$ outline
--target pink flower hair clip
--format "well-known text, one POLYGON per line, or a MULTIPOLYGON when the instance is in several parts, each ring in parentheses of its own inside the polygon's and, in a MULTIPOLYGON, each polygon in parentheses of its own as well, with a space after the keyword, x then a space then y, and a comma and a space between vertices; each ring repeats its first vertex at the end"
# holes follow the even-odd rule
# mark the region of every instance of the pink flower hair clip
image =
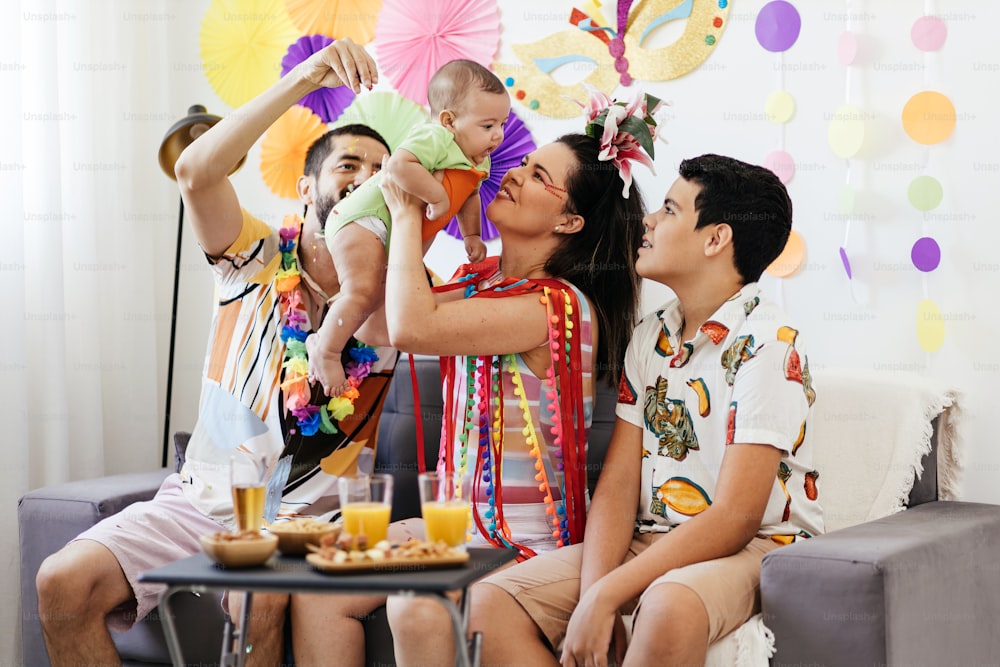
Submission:
POLYGON ((614 100, 596 89, 591 89, 589 105, 582 109, 587 122, 584 132, 600 141, 599 160, 610 161, 618 170, 624 184, 623 195, 627 199, 632 181, 631 164, 633 160, 646 166, 655 174, 653 162, 657 123, 653 115, 664 105, 660 99, 638 90, 631 101, 625 102, 614 100))

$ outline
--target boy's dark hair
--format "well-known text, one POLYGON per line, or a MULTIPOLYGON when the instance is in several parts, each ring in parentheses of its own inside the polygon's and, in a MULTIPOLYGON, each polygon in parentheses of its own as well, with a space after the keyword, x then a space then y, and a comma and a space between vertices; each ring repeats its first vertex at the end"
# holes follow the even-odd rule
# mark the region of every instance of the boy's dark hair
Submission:
POLYGON ((697 229, 713 224, 726 223, 732 229, 735 266, 745 284, 757 281, 763 272, 784 249, 792 227, 792 204, 785 187, 774 173, 766 168, 723 156, 707 154, 682 161, 679 168, 680 177, 699 185, 701 189, 695 199, 695 208, 698 213, 697 229))
POLYGON ((506 88, 496 75, 485 67, 471 60, 457 59, 447 63, 437 70, 428 83, 428 102, 433 116, 446 109, 455 109, 460 106, 455 103, 474 88, 493 94, 507 94, 506 88))
POLYGON ((322 165, 329 155, 333 148, 334 140, 341 136, 361 136, 371 138, 385 146, 386 150, 391 152, 388 143, 378 132, 363 124, 348 124, 329 131, 316 140, 308 149, 305 160, 304 175, 318 178, 322 165))
POLYGON ((627 200, 621 196, 622 184, 618 170, 611 162, 598 160, 600 147, 597 139, 583 134, 567 134, 555 140, 573 150, 578 166, 568 176, 566 212, 583 216, 585 223, 581 231, 569 235, 544 265, 549 275, 565 279, 580 289, 589 299, 597 318, 598 330, 595 368, 597 377, 615 386, 621 376, 626 348, 637 319, 640 294, 640 278, 633 267, 643 231, 644 204, 637 186, 633 181, 627 200))

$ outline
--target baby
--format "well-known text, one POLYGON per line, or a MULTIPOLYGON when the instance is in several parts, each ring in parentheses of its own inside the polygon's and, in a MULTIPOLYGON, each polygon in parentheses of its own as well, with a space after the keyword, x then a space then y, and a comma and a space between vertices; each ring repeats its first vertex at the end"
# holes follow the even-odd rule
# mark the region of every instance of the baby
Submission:
MULTIPOLYGON (((439 69, 428 83, 428 97, 433 121, 414 129, 390 158, 400 187, 427 203, 422 235, 424 252, 452 217, 457 216, 469 261, 478 262, 485 258, 486 248, 481 238, 479 183, 490 175, 489 154, 499 146, 510 110, 509 96, 503 83, 485 67, 468 60, 453 60, 439 69)), ((349 390, 340 354, 369 314, 378 307, 382 295, 386 253, 391 237, 391 220, 379 187, 378 173, 335 206, 326 223, 324 234, 341 287, 317 333, 318 345, 309 340, 309 375, 321 382, 327 395, 337 397, 349 390)))

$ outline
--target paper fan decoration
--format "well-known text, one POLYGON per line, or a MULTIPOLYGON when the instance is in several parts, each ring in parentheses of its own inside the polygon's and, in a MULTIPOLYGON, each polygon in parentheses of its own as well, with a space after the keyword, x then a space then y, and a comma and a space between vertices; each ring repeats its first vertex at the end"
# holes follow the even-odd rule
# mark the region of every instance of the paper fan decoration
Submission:
POLYGON ((374 43, 381 71, 402 95, 422 105, 427 103, 427 85, 432 75, 445 63, 458 58, 470 59, 489 68, 499 48, 500 38, 500 19, 496 0, 437 0, 431 8, 428 3, 411 0, 385 0, 375 30, 374 43))
POLYGON ((200 35, 200 54, 204 71, 211 86, 224 102, 234 108, 242 105, 279 80, 279 73, 275 65, 286 51, 287 46, 300 35, 289 17, 282 0, 213 0, 202 20, 200 35))
POLYGON ((261 143, 260 169, 263 180, 270 190, 278 196, 293 199, 297 198, 296 183, 304 171, 306 154, 311 144, 328 130, 325 123, 315 114, 307 108, 297 105, 291 107, 268 129, 261 143))
MULTIPOLYGON (((310 109, 315 113, 325 122, 329 123, 336 119, 354 99, 355 95, 351 89, 345 85, 332 88, 322 88, 304 97, 297 103, 310 109)), ((300 38, 290 46, 281 62, 281 75, 283 76, 300 63, 307 59, 313 54, 331 44, 334 40, 324 35, 308 35, 300 38)))
MULTIPOLYGON (((504 130, 504 139, 498 147, 491 155, 491 167, 490 176, 480 184, 482 239, 487 240, 498 236, 498 232, 486 214, 486 207, 492 202, 499 190, 501 181, 508 170, 519 165, 524 155, 532 151, 537 147, 528 129, 515 113, 511 111, 504 130)), ((448 233, 458 239, 462 239, 457 219, 453 218, 445 228, 448 233)))
POLYGON ((392 152, 396 149, 414 126, 428 122, 428 117, 424 108, 394 92, 378 91, 380 92, 367 93, 355 98, 354 102, 348 106, 333 124, 332 128, 355 123, 366 125, 377 131, 387 142, 392 152))
POLYGON ((304 34, 322 34, 337 40, 347 37, 360 44, 366 44, 371 41, 374 34, 376 20, 381 7, 381 0, 284 0, 292 22, 304 34))

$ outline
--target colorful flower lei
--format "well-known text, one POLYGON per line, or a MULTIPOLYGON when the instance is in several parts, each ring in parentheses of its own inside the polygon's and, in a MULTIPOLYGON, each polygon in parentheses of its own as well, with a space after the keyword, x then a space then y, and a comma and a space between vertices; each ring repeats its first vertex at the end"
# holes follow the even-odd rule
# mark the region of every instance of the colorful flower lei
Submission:
POLYGON ((585 129, 587 135, 600 140, 599 160, 612 162, 618 169, 624 184, 622 196, 628 199, 631 182, 631 160, 646 165, 654 174, 653 162, 657 123, 653 116, 661 107, 663 103, 659 98, 638 91, 629 103, 613 100, 599 90, 591 90, 589 103, 583 110, 587 123, 585 129))
POLYGON ((296 215, 287 215, 279 232, 280 240, 281 264, 274 283, 279 296, 281 315, 280 336, 286 347, 284 363, 285 378, 281 385, 284 395, 286 411, 294 416, 303 435, 311 436, 319 431, 329 435, 339 432, 334 423, 354 414, 354 402, 360 395, 358 388, 378 358, 374 348, 359 341, 347 350, 350 360, 343 366, 351 388, 322 405, 311 404, 311 390, 308 378, 308 358, 305 341, 310 332, 306 329, 308 320, 300 291, 301 274, 298 268, 297 243, 302 223, 296 215))

